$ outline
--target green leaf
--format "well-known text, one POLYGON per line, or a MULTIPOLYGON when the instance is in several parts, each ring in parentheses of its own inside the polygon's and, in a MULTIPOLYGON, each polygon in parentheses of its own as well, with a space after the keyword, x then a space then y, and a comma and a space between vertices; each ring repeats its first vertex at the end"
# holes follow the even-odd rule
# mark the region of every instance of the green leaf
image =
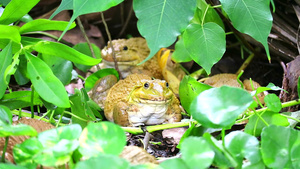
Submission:
POLYGON ((193 112, 190 112, 189 107, 192 101, 202 92, 213 87, 210 86, 199 82, 193 78, 189 76, 185 76, 180 83, 179 89, 179 93, 181 104, 183 107, 187 112, 187 113, 191 114, 193 112))
POLYGON ((206 23, 202 26, 197 24, 193 24, 193 23, 189 25, 183 35, 184 43, 185 46, 187 50, 190 54, 190 57, 198 64, 202 67, 204 68, 208 75, 209 73, 210 75, 211 67, 221 59, 226 49, 225 33, 224 31, 218 24, 210 22, 211 23, 206 23))
POLYGON ((172 55, 171 58, 177 62, 188 62, 192 60, 192 59, 184 44, 184 42, 183 38, 182 38, 178 40, 175 45, 175 50, 172 55))
POLYGON ((18 51, 18 52, 14 54, 12 61, 13 59, 13 61, 6 69, 4 73, 4 81, 5 81, 9 82, 10 76, 14 74, 17 69, 17 65, 18 66, 20 61, 19 58, 19 53, 22 51, 18 51))
POLYGON ((88 107, 87 101, 84 97, 84 95, 77 89, 75 89, 74 95, 70 96, 70 101, 72 102, 71 107, 71 112, 76 116, 72 116, 72 123, 81 125, 82 128, 86 127, 88 123, 92 121, 96 121, 94 114, 89 106, 88 107), (80 119, 76 117, 80 117, 82 119, 80 119), (84 119, 85 121, 81 120, 84 119))
POLYGON ((234 131, 225 136, 224 143, 225 141, 225 146, 227 149, 236 160, 238 163, 238 168, 244 167, 243 161, 245 157, 248 162, 248 165, 259 163, 261 160, 261 156, 260 151, 259 142, 256 137, 250 135, 240 131, 234 131))
POLYGON ((137 27, 140 33, 147 41, 148 46, 150 49, 150 53, 148 57, 144 61, 139 64, 141 64, 148 60, 152 57, 158 52, 160 48, 167 47, 174 43, 178 35, 180 35, 188 25, 194 14, 196 7, 196 0, 160 0, 133 0, 133 8, 138 19, 137 27))
POLYGON ((39 97, 39 96, 35 91, 34 95, 33 102, 31 102, 31 97, 32 91, 14 91, 14 92, 7 94, 5 94, 3 98, 0 100, 0 104, 6 106, 11 110, 21 108, 28 107, 32 105, 30 104, 36 105, 40 105, 43 103, 39 97))
POLYGON ((299 131, 290 128, 286 128, 281 126, 277 126, 271 125, 263 129, 261 136, 261 151, 263 160, 266 165, 270 168, 299 168, 300 166, 300 135, 299 131))
POLYGON ((56 166, 64 164, 70 160, 71 159, 71 155, 74 150, 78 148, 79 144, 79 143, 78 139, 80 135, 82 130, 79 124, 73 124, 71 125, 65 126, 54 129, 48 130, 43 132, 38 135, 38 139, 44 147, 34 159, 37 163, 47 166, 56 166))
POLYGON ((164 169, 171 169, 169 168, 176 169, 189 169, 187 165, 181 158, 176 158, 172 159, 166 160, 159 164, 161 165, 158 165, 164 169))
POLYGON ((265 96, 264 99, 265 102, 267 106, 270 110, 274 112, 278 112, 280 111, 282 107, 280 99, 277 95, 273 94, 269 94, 265 96))
POLYGON ((81 64, 88 65, 92 66, 97 64, 102 60, 100 59, 95 59, 88 56, 77 51, 66 45, 60 43, 47 41, 41 41, 33 46, 33 49, 40 53, 45 54, 52 55, 63 58, 67 60, 69 60, 75 63, 79 63, 81 64))
POLYGON ((204 133, 203 136, 206 140, 215 153, 214 161, 213 164, 214 166, 218 166, 220 168, 235 168, 237 165, 237 163, 230 153, 223 146, 221 142, 217 140, 208 133, 204 133))
MULTIPOLYGON (((27 33, 25 32, 43 31, 54 30, 63 31, 68 24, 68 22, 64 21, 56 21, 44 19, 37 19, 23 25, 19 30, 20 34, 27 33)), ((75 27, 77 25, 74 23, 73 22, 69 29, 71 29, 75 27)))
POLYGON ((300 97, 300 75, 298 78, 297 89, 298 93, 298 97, 300 97))
POLYGON ((279 87, 274 85, 273 83, 269 83, 266 87, 258 87, 256 90, 256 94, 266 91, 272 90, 275 91, 282 90, 280 91, 284 91, 287 92, 285 90, 279 87))
POLYGON ((51 19, 55 16, 60 12, 64 10, 69 10, 73 9, 73 0, 62 0, 60 5, 50 17, 49 19, 51 19))
MULTIPOLYGON (((17 52, 21 49, 21 44, 19 43, 17 43, 13 41, 12 46, 12 52, 13 54, 17 52)), ((0 49, 4 49, 10 42, 12 40, 8 39, 1 39, 0 42, 0 49)), ((2 35, 4 34, 0 34, 0 36, 4 36, 2 35)), ((3 35, 5 36, 7 36, 7 35, 3 35)))
POLYGON ((19 165, 18 166, 10 163, 1 163, 0 165, 0 169, 29 169, 25 167, 23 167, 19 165))
POLYGON ((24 55, 19 55, 19 64, 14 74, 14 77, 18 84, 20 85, 24 85, 28 83, 30 81, 28 77, 27 76, 27 61, 24 55))
POLYGON ((234 27, 241 32, 249 35, 258 41, 261 42, 265 49, 269 60, 270 60, 270 56, 267 39, 272 27, 272 21, 273 19, 270 10, 270 0, 220 0, 222 7, 229 17, 234 27))
MULTIPOLYGON (((261 114, 260 115, 262 119, 269 124, 277 125, 282 126, 288 126, 289 124, 287 117, 281 115, 277 112, 270 111, 266 111, 261 114)), ((257 136, 259 136, 261 133, 263 129, 263 128, 267 126, 257 115, 252 115, 254 116, 250 117, 249 121, 247 124, 245 128, 245 132, 252 135, 257 136)))
POLYGON ((76 164, 75 169, 93 169, 97 168, 110 169, 129 169, 130 167, 130 165, 128 161, 117 156, 105 154, 90 158, 84 161, 81 161, 76 164))
MULTIPOLYGON (((107 0, 99 2, 99 0, 77 0, 73 1, 73 14, 66 28, 62 34, 59 39, 61 39, 65 33, 69 28, 74 20, 81 15, 90 13, 101 12, 106 10, 112 7, 117 5, 122 2, 124 1, 122 0, 107 0)), ((67 7, 69 7, 68 5, 67 7)))
POLYGON ((0 99, 2 98, 5 92, 9 82, 10 79, 10 75, 9 77, 5 77, 5 72, 8 66, 11 64, 12 60, 12 43, 10 42, 0 53, 0 61, 1 59, 0 66, 0 99))
POLYGON ((27 65, 27 69, 29 77, 34 87, 34 88, 42 98, 48 102, 52 103, 59 107, 70 107, 69 99, 66 91, 63 85, 60 81, 52 72, 48 65, 40 59, 27 52, 25 52, 26 57, 28 61, 27 65))
POLYGON ((4 126, 12 124, 12 114, 9 108, 3 105, 0 105, 0 127, 3 126, 4 126))
MULTIPOLYGON (((79 43, 74 46, 73 45, 73 49, 74 49, 82 53, 91 57, 93 57, 89 47, 87 43, 79 43)), ((99 48, 94 44, 92 43, 91 45, 96 58, 99 59, 101 58, 101 52, 99 48)), ((86 66, 82 64, 79 64, 75 63, 75 66, 79 69, 85 72, 86 72, 92 67, 90 66, 86 66)))
POLYGON ((215 153, 214 152, 210 147, 210 146, 204 138, 194 137, 187 137, 183 142, 180 150, 182 154, 182 158, 186 165, 190 168, 196 168, 200 169, 209 167, 213 161, 215 153))
POLYGON ((99 70, 88 77, 87 78, 85 82, 85 87, 86 91, 90 91, 95 85, 96 83, 99 79, 108 75, 115 75, 119 81, 119 75, 117 71, 115 70, 117 69, 111 68, 105 68, 107 69, 103 69, 99 70))
POLYGON ((42 60, 50 67, 53 73, 63 84, 64 85, 66 85, 70 83, 72 75, 73 66, 72 62, 69 61, 62 58, 50 55, 44 54, 40 54, 42 55, 39 55, 42 60))
POLYGON ((36 130, 31 126, 23 124, 19 124, 17 125, 9 125, 0 127, 0 137, 15 136, 21 136, 25 135, 32 136, 36 136, 38 134, 36 130))
POLYGON ((119 155, 123 149, 126 143, 126 137, 124 132, 121 127, 113 123, 109 122, 100 122, 98 123, 89 123, 85 129, 83 131, 79 139, 80 145, 79 150, 82 155, 86 158, 90 158, 91 157, 100 155, 105 154, 119 155))
POLYGON ((12 23, 20 19, 21 18, 31 10, 39 1, 40 0, 34 0, 26 1, 26 3, 25 4, 23 0, 12 0, 5 8, 4 12, 3 13, 0 18, 0 24, 4 24, 7 25, 12 23))
POLYGON ((231 127, 235 122, 238 116, 242 113, 250 106, 253 101, 253 99, 249 93, 243 89, 226 86, 223 86, 219 88, 214 88, 204 91, 193 100, 190 106, 190 111, 194 119, 196 120, 201 124, 206 127, 213 128, 224 128, 231 127))
POLYGON ((205 127, 201 126, 199 126, 195 124, 192 123, 190 126, 185 132, 182 136, 179 143, 176 147, 180 149, 181 147, 182 142, 186 139, 184 138, 187 138, 191 136, 198 136, 198 137, 203 135, 207 130, 205 127))
POLYGON ((32 169, 37 167, 37 163, 35 162, 34 161, 35 156, 37 156, 39 152, 43 150, 43 146, 42 145, 37 138, 33 137, 26 140, 22 143, 20 144, 16 144, 13 149, 14 160, 18 165, 23 166, 27 168, 32 168, 32 169))
POLYGON ((18 27, 5 25, 0 25, 0 30, 1 34, 0 35, 0 39, 9 39, 16 43, 20 43, 21 37, 19 33, 18 27))

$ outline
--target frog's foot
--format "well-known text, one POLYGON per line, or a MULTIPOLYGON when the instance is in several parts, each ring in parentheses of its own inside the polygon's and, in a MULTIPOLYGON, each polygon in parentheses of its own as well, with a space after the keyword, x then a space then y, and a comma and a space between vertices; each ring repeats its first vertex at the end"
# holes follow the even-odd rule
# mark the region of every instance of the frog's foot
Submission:
POLYGON ((122 102, 120 102, 116 104, 113 110, 113 117, 114 123, 118 124, 122 126, 131 126, 131 125, 128 119, 128 115, 126 107, 127 107, 126 103, 122 102))

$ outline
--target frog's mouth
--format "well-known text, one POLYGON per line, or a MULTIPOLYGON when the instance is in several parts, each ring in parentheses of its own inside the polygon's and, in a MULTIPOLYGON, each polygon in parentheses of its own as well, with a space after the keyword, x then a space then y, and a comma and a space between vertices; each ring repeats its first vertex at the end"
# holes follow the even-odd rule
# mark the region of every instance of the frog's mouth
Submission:
POLYGON ((156 97, 152 99, 151 100, 146 98, 133 98, 129 99, 136 103, 149 104, 169 104, 167 103, 171 102, 171 98, 167 99, 168 98, 156 97))
MULTIPOLYGON (((136 66, 139 62, 139 60, 134 60, 130 61, 117 61, 119 68, 120 66, 129 67, 136 66)), ((103 64, 108 68, 115 68, 115 63, 113 61, 109 61, 102 59, 103 64)))

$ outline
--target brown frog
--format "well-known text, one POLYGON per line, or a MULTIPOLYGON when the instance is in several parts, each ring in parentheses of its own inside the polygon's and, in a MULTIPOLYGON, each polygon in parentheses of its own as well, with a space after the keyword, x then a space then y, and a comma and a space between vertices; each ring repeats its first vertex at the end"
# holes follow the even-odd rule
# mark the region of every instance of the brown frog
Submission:
MULTIPOLYGON (((123 77, 127 77, 129 74, 138 73, 146 74, 152 77, 159 79, 163 78, 161 70, 158 63, 157 57, 153 57, 145 63, 140 65, 136 65, 142 61, 149 55, 150 51, 148 47, 145 39, 140 37, 134 37, 136 38, 112 40, 112 44, 114 48, 116 60, 123 77)), ((102 49, 101 53, 103 61, 100 65, 101 68, 115 68, 114 64, 112 48, 110 46, 110 42, 108 42, 108 45, 102 49)))
MULTIPOLYGON (((235 74, 230 74, 225 73, 221 74, 218 74, 208 78, 204 80, 204 83, 209 85, 213 87, 220 87, 224 85, 226 85, 234 87, 241 87, 237 80, 237 75, 235 74)), ((250 80, 247 79, 243 81, 244 89, 248 91, 249 92, 253 91, 250 80)), ((264 104, 264 93, 260 93, 259 92, 258 97, 262 104, 263 102, 264 104)), ((260 88, 260 84, 252 80, 253 86, 255 91, 259 86, 260 88)))
POLYGON ((107 119, 116 123, 123 126, 129 126, 152 125, 166 123, 179 122, 181 119, 181 110, 180 106, 179 101, 174 94, 170 89, 167 82, 164 80, 154 79, 153 81, 150 76, 142 74, 131 74, 125 80, 121 80, 112 87, 109 91, 105 101, 104 109, 104 113, 107 119))

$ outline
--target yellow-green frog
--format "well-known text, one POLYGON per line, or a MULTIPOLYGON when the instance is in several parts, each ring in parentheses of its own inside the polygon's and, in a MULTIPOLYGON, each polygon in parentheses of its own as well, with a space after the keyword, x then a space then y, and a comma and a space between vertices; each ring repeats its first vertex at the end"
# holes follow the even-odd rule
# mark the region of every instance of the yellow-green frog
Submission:
MULTIPOLYGON (((145 39, 140 37, 134 37, 136 38, 124 39, 112 40, 112 44, 114 49, 116 60, 118 64, 119 69, 122 73, 122 77, 126 77, 130 74, 136 73, 141 74, 146 74, 152 77, 159 79, 163 78, 161 70, 158 63, 157 57, 153 57, 145 63, 141 65, 136 65, 145 59, 149 55, 150 51, 148 47, 145 39)), ((103 48, 101 52, 102 62, 100 65, 101 68, 115 68, 113 56, 113 52, 109 41, 107 46, 103 48)))
POLYGON ((166 123, 179 122, 181 119, 181 110, 180 106, 179 101, 174 94, 170 89, 167 82, 164 80, 154 79, 153 81, 150 76, 142 74, 131 74, 125 80, 121 80, 112 87, 109 91, 105 101, 104 108, 104 113, 107 119, 116 123, 122 126, 129 126, 152 125, 166 123))

